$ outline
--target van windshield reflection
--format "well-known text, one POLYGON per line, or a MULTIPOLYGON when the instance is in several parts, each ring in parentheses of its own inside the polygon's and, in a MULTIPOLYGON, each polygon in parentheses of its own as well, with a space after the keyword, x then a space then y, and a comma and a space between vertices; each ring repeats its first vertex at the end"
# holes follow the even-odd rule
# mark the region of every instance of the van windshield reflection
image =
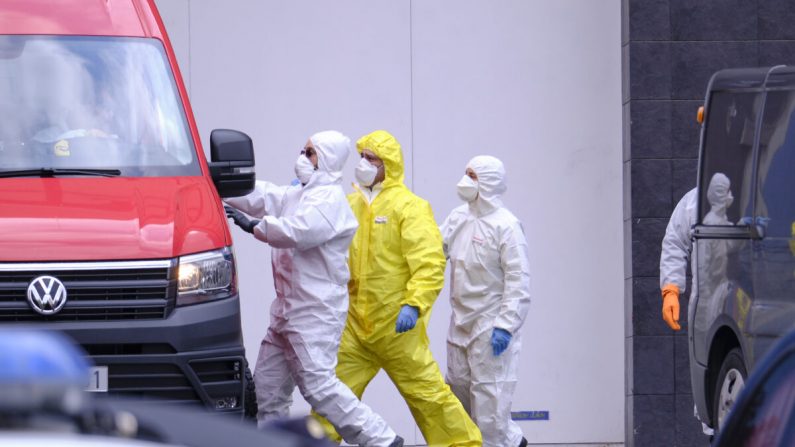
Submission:
POLYGON ((122 176, 171 176, 200 175, 200 169, 183 110, 162 44, 154 39, 97 37, 0 36, 0 164, 0 171, 40 170, 45 167, 57 170, 118 170, 122 176))

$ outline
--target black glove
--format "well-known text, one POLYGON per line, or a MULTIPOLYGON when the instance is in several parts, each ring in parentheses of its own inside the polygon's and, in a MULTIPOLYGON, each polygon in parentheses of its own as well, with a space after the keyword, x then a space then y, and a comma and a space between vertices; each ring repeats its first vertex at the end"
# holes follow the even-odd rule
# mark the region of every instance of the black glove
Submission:
POLYGON ((245 214, 230 206, 226 205, 223 207, 225 208, 227 217, 232 219, 235 224, 245 231, 253 234, 254 228, 259 224, 261 220, 257 219, 249 219, 245 214))

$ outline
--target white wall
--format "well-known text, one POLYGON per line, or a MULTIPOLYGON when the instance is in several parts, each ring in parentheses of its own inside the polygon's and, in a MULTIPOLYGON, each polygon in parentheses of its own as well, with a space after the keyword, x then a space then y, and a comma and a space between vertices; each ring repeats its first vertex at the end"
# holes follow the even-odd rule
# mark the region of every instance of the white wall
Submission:
MULTIPOLYGON (((179 58, 205 145, 212 128, 227 127, 246 131, 255 141, 258 177, 284 183, 293 179, 292 166, 299 149, 313 131, 334 128, 356 138, 379 127, 391 131, 403 145, 409 186, 432 204, 440 222, 457 203, 454 187, 470 157, 483 153, 501 157, 509 170, 509 190, 504 202, 524 223, 532 255, 533 305, 523 331, 524 346, 520 379, 513 410, 550 410, 550 422, 520 422, 528 441, 541 443, 622 442, 624 434, 624 337, 621 161, 620 54, 620 5, 618 0, 452 0, 234 1, 159 0, 159 5, 179 58)), ((234 229, 243 298, 245 342, 252 363, 267 324, 267 311, 273 292, 268 248, 234 229)), ((363 398, 411 443, 422 441, 408 410, 387 378, 381 373, 363 398)), ((435 306, 429 332, 436 359, 445 370, 445 340, 449 311, 446 288, 435 306)), ((296 392, 295 413, 309 409, 296 392)), ((349 160, 348 178, 356 160, 349 160)))

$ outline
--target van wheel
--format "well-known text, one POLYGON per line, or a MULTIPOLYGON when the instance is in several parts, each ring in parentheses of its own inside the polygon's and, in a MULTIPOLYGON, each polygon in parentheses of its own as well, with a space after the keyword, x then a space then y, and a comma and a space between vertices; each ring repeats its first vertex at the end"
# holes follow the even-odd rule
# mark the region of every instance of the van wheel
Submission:
POLYGON ((252 421, 256 422, 256 418, 258 409, 257 405, 255 384, 249 367, 246 367, 245 372, 245 383, 246 381, 244 400, 244 419, 248 421, 252 421))
POLYGON ((745 384, 747 377, 747 373, 743 356, 740 348, 734 348, 725 356, 718 375, 718 379, 715 384, 713 403, 713 424, 716 434, 719 432, 745 384))

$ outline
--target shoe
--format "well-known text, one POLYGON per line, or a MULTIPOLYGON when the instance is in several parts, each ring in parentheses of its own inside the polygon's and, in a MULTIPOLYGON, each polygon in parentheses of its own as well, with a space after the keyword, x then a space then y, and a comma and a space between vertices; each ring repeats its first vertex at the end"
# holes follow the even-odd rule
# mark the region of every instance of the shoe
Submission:
POLYGON ((402 437, 398 436, 396 436, 394 440, 390 445, 389 447, 403 447, 404 445, 404 440, 402 437))
POLYGON ((528 441, 523 437, 519 445, 519 447, 527 447, 528 441))

